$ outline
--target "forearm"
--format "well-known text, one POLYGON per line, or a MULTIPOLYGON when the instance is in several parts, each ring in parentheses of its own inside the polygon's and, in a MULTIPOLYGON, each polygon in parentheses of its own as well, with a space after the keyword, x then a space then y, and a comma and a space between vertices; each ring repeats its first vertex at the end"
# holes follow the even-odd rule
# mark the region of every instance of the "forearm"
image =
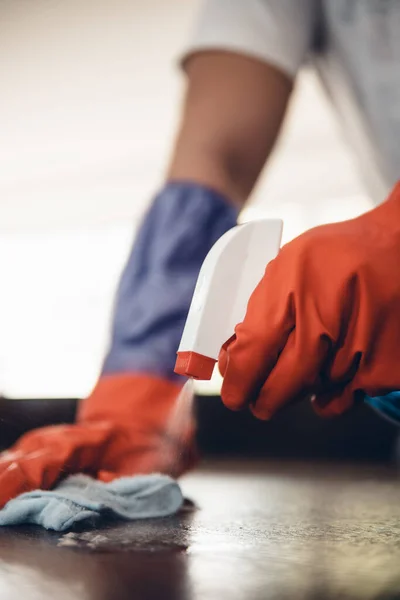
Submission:
POLYGON ((188 84, 181 124, 168 173, 168 179, 190 180, 216 189, 241 206, 246 201, 272 149, 282 122, 292 87, 292 81, 278 70, 263 62, 229 52, 203 52, 191 56, 186 65, 188 84))
POLYGON ((228 54, 205 53, 192 58, 187 67, 189 83, 183 118, 168 176, 170 183, 164 186, 154 201, 143 222, 122 277, 117 297, 111 347, 103 368, 103 374, 122 372, 143 372, 171 378, 177 350, 200 267, 209 250, 222 235, 236 224, 238 207, 243 204, 252 188, 276 137, 283 116, 291 85, 284 77, 263 63, 228 54))

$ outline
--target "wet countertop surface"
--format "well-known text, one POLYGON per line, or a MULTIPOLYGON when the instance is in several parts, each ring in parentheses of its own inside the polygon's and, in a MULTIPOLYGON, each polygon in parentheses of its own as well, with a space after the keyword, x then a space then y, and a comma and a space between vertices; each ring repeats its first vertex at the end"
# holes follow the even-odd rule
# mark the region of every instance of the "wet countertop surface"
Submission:
POLYGON ((400 492, 397 472, 384 466, 346 465, 229 460, 209 463, 183 480, 184 493, 196 503, 196 508, 189 507, 173 518, 119 524, 94 530, 56 534, 32 527, 0 530, 0 600, 43 600, 54 598, 59 600, 192 599, 220 600, 226 598, 235 600, 282 599, 400 599, 400 492))

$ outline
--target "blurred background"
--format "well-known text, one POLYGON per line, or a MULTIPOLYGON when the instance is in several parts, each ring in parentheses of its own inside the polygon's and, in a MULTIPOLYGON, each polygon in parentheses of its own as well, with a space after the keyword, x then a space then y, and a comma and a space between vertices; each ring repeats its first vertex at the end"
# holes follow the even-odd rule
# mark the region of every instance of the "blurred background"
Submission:
MULTIPOLYGON (((3 0, 0 9, 0 134, 0 394, 16 398, 85 397, 95 382, 107 342, 114 289, 138 222, 162 179, 179 112, 179 102, 184 82, 178 67, 179 55, 188 37, 197 9, 196 0, 70 0, 66 2, 50 0, 3 0)), ((283 218, 285 242, 313 225, 355 216, 371 205, 338 121, 312 68, 303 70, 278 147, 242 219, 271 215, 283 218)), ((213 382, 207 391, 215 391, 218 382, 213 382)))

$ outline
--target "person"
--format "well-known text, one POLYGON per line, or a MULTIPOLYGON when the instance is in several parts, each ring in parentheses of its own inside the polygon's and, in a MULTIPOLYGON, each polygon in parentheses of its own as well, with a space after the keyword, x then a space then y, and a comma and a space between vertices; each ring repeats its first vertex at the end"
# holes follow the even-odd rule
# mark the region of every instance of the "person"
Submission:
MULTIPOLYGON (((49 427, 29 432, 0 457, 0 505, 20 493, 35 488, 50 488, 69 473, 84 472, 106 482, 122 475, 159 471, 178 476, 196 463, 195 422, 187 422, 179 435, 168 435, 165 427, 185 379, 173 373, 175 356, 202 260, 216 240, 234 225, 274 145, 290 99, 296 74, 310 52, 319 21, 341 41, 343 62, 351 66, 354 86, 362 100, 374 144, 393 186, 399 174, 399 111, 393 108, 377 115, 376 100, 384 90, 398 90, 400 57, 395 24, 400 19, 399 3, 382 0, 361 1, 355 0, 208 0, 204 4, 197 29, 182 61, 188 84, 181 123, 164 185, 154 199, 144 219, 121 278, 116 298, 110 346, 98 381, 91 395, 81 403, 75 424, 49 427), (385 80, 361 69, 351 51, 357 39, 361 55, 379 52, 371 41, 371 32, 385 24, 385 51, 378 59, 385 64, 385 80), (340 28, 358 35, 340 37, 340 28)), ((343 413, 365 395, 376 396, 400 390, 397 343, 400 338, 400 282, 397 274, 400 257, 400 187, 398 183, 387 202, 356 219, 313 229, 283 247, 278 257, 267 266, 265 275, 250 300, 246 317, 236 330, 236 337, 221 351, 220 368, 224 376, 221 399, 234 410, 249 406, 257 418, 269 419, 286 404, 310 396, 318 414, 330 416, 343 413)))

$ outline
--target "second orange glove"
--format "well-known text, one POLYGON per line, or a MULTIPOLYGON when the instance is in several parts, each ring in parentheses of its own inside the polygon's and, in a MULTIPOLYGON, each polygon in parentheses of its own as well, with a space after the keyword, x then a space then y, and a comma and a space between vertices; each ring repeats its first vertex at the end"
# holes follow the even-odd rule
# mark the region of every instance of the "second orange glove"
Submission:
POLYGON ((77 424, 52 426, 31 431, 23 436, 9 451, 0 454, 0 507, 13 497, 36 488, 50 489, 61 479, 70 474, 85 473, 104 481, 109 481, 117 477, 142 473, 162 472, 176 477, 191 467, 197 461, 194 440, 195 423, 188 414, 179 431, 169 432, 167 425, 173 413, 181 387, 177 384, 153 377, 133 375, 116 375, 102 377, 93 392, 82 404, 77 424))

